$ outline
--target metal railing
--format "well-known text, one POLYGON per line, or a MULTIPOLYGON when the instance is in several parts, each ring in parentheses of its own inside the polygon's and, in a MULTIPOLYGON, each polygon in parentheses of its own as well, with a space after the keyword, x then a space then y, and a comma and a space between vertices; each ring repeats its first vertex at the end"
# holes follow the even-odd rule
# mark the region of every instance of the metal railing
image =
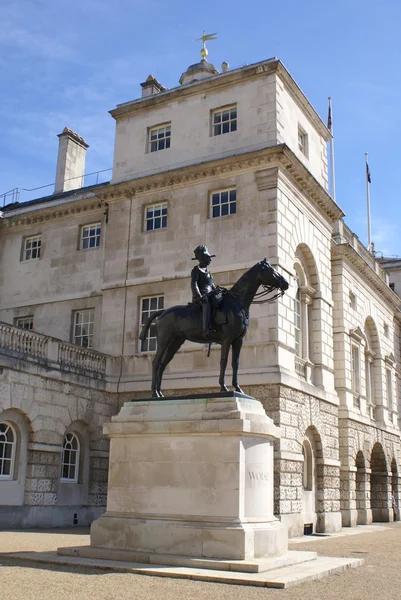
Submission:
MULTIPOLYGON (((48 188, 54 188, 55 184, 54 182, 46 185, 28 189, 30 188, 14 188, 0 195, 0 207, 3 207, 9 204, 19 202, 26 202, 37 198, 39 190, 45 190, 48 188)), ((76 189, 80 189, 84 187, 88 187, 102 183, 106 183, 109 179, 102 174, 112 171, 112 168, 102 170, 86 174, 82 176, 74 177, 64 181, 67 182, 76 181, 76 189)), ((49 191, 48 196, 52 195, 53 192, 49 191)))

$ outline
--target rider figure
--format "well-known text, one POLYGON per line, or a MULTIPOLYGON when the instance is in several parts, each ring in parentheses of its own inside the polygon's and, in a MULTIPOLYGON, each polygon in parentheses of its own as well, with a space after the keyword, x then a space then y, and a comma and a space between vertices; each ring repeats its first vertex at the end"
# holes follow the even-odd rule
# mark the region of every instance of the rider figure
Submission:
POLYGON ((215 291, 220 289, 214 283, 213 277, 208 269, 211 259, 216 255, 211 255, 205 245, 200 245, 195 248, 194 252, 195 256, 192 260, 198 260, 199 264, 192 269, 191 276, 191 286, 193 302, 202 306, 202 320, 203 332, 206 339, 211 329, 211 312, 210 297, 215 291))

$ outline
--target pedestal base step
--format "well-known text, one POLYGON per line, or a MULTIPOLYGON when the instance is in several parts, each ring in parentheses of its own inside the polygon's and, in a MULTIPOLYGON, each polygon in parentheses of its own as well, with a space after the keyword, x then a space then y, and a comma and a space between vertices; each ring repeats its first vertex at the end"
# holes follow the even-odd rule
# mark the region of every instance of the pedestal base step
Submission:
MULTIPOLYGON (((24 552, 15 554, 10 554, 6 556, 42 563, 85 567, 161 577, 183 578, 211 582, 284 589, 304 582, 322 578, 330 575, 340 573, 348 569, 360 566, 364 563, 363 559, 328 557, 317 557, 316 559, 262 572, 237 572, 229 570, 208 569, 135 563, 122 561, 87 558, 80 556, 74 556, 60 555, 53 552, 41 553, 24 552)), ((288 554, 299 554, 296 552, 289 552, 288 554)))
POLYGON ((198 569, 252 573, 258 573, 295 565, 317 559, 317 553, 308 551, 289 551, 284 555, 273 557, 247 560, 223 559, 212 559, 166 554, 96 548, 89 546, 81 546, 79 547, 67 547, 58 549, 57 554, 61 556, 70 556, 86 558, 128 562, 133 563, 143 563, 153 565, 177 566, 198 569))

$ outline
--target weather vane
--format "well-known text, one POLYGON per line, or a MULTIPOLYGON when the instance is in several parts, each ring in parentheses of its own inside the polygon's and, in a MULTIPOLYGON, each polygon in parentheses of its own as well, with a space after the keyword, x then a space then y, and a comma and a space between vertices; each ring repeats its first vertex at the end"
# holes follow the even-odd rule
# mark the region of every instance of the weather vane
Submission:
POLYGON ((203 42, 203 46, 200 52, 202 59, 205 60, 208 54, 208 51, 206 47, 206 41, 214 40, 218 38, 215 37, 218 33, 206 34, 205 29, 202 37, 197 39, 196 41, 201 41, 203 42))

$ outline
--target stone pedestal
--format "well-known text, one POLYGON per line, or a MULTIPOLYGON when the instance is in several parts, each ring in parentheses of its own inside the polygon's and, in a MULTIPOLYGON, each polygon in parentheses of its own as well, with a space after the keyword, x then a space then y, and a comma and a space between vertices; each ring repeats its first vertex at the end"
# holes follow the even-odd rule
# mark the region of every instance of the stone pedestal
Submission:
POLYGON ((273 516, 273 444, 280 431, 267 416, 260 402, 243 394, 227 393, 210 397, 198 396, 159 400, 143 400, 126 403, 119 414, 103 429, 110 439, 110 459, 107 512, 91 525, 91 547, 149 554, 177 555, 195 557, 244 560, 283 555, 287 552, 288 540, 286 528, 273 516))

